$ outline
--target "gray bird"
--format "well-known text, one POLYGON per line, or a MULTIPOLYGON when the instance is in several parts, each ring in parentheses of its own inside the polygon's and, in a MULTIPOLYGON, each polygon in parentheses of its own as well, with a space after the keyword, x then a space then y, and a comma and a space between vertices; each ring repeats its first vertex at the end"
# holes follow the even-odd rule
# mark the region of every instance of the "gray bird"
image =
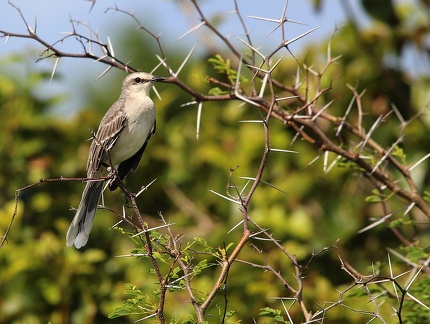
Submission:
MULTIPOLYGON (((101 121, 97 132, 94 137, 90 147, 87 165, 87 178, 95 178, 108 175, 109 167, 115 168, 120 179, 124 179, 131 170, 135 171, 149 140, 156 130, 155 113, 155 106, 149 95, 150 90, 154 82, 166 80, 161 77, 155 77, 145 72, 137 72, 129 75, 124 79, 120 97, 110 108, 101 121)), ((82 195, 81 201, 74 218, 68 230, 66 237, 67 246, 75 245, 78 249, 86 244, 93 224, 98 202, 103 190, 104 181, 88 181, 82 195)), ((115 180, 108 182, 109 190, 114 191, 118 186, 115 180)))

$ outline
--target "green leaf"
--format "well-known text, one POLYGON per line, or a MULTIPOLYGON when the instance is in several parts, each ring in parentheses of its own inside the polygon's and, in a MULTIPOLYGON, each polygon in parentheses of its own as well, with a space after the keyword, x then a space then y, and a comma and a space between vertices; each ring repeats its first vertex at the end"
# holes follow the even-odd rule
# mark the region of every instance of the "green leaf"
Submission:
POLYGON ((424 200, 430 203, 430 192, 428 191, 424 191, 424 200))
POLYGON ((108 318, 115 318, 123 316, 127 316, 133 314, 149 314, 155 312, 156 306, 150 304, 149 297, 146 296, 134 285, 126 282, 124 294, 130 297, 129 299, 125 300, 121 306, 116 308, 113 312, 109 314, 108 318))
POLYGON ((399 158, 401 162, 401 163, 405 164, 406 162, 406 155, 403 150, 403 149, 396 145, 393 150, 391 154, 394 156, 399 158))
MULTIPOLYGON (((208 62, 212 64, 213 67, 218 73, 223 74, 227 77, 232 85, 235 84, 237 77, 237 72, 236 70, 231 68, 230 63, 230 59, 224 59, 220 54, 216 54, 215 57, 211 58, 208 59, 208 62)), ((248 82, 247 78, 241 75, 240 79, 241 83, 248 82)))
POLYGON ((400 218, 395 220, 391 222, 390 221, 389 227, 394 228, 399 227, 405 225, 414 225, 416 222, 414 220, 410 220, 402 218, 400 218))
POLYGON ((261 308, 260 311, 259 315, 263 317, 268 317, 273 318, 277 321, 286 323, 284 319, 281 314, 281 310, 275 309, 268 307, 263 307, 265 308, 261 308))
POLYGON ((428 258, 429 257, 429 253, 425 251, 424 250, 422 247, 416 246, 407 246, 409 247, 404 247, 404 250, 407 251, 406 257, 413 262, 418 262, 419 260, 423 260, 428 258))
POLYGON ((365 199, 365 201, 371 203, 376 202, 380 202, 384 200, 378 195, 370 195, 372 196, 367 196, 365 199))
POLYGON ((228 91, 224 91, 218 87, 213 87, 215 88, 211 88, 208 93, 210 95, 216 96, 228 93, 228 91))
POLYGON ((367 196, 365 199, 366 202, 384 202, 389 200, 394 194, 395 193, 391 192, 387 195, 386 195, 382 193, 378 190, 377 189, 373 189, 372 191, 373 195, 367 196))

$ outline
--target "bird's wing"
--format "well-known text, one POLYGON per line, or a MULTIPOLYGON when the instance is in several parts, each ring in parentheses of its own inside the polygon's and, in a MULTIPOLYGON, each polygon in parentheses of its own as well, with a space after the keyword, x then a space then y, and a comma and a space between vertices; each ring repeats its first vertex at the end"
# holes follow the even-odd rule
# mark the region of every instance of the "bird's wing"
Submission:
MULTIPOLYGON (((141 157, 152 135, 154 135, 156 130, 156 122, 154 119, 154 123, 153 126, 148 134, 148 135, 143 145, 139 151, 132 157, 133 158, 133 162, 131 165, 131 169, 135 172, 141 159, 141 157)), ((127 173, 128 174, 129 170, 127 173)))
MULTIPOLYGON (((135 172, 141 159, 142 155, 146 148, 147 144, 149 141, 152 135, 154 135, 156 130, 156 123, 154 120, 154 124, 146 139, 144 143, 137 153, 128 159, 119 164, 118 171, 118 175, 121 180, 123 180, 128 174, 132 169, 134 173, 135 172)), ((117 182, 112 180, 109 184, 109 188, 111 191, 115 190, 118 186, 117 182)))
MULTIPOLYGON (((87 176, 90 177, 94 176, 95 172, 99 170, 107 156, 114 146, 126 124, 125 105, 125 100, 121 98, 113 104, 101 121, 97 132, 92 141, 89 152, 89 155, 87 163, 87 176)), ((106 163, 110 165, 108 158, 106 163)))

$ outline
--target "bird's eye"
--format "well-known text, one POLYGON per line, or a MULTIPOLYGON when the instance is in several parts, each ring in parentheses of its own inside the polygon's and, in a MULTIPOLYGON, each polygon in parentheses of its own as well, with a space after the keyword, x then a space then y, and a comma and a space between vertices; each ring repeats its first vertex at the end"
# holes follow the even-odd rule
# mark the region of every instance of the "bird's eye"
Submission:
POLYGON ((136 81, 134 82, 138 84, 143 82, 143 79, 139 78, 141 77, 137 77, 133 80, 136 81))

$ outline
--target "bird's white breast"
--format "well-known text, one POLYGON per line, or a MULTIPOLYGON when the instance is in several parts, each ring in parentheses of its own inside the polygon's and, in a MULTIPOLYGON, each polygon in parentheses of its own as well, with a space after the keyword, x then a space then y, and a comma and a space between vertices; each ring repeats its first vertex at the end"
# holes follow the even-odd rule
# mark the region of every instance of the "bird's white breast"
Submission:
POLYGON ((115 166, 131 157, 138 152, 143 145, 152 129, 155 121, 155 106, 151 99, 148 97, 141 96, 137 98, 130 97, 126 103, 126 115, 127 121, 124 128, 121 133, 119 139, 110 153, 110 157, 114 166, 115 166))

